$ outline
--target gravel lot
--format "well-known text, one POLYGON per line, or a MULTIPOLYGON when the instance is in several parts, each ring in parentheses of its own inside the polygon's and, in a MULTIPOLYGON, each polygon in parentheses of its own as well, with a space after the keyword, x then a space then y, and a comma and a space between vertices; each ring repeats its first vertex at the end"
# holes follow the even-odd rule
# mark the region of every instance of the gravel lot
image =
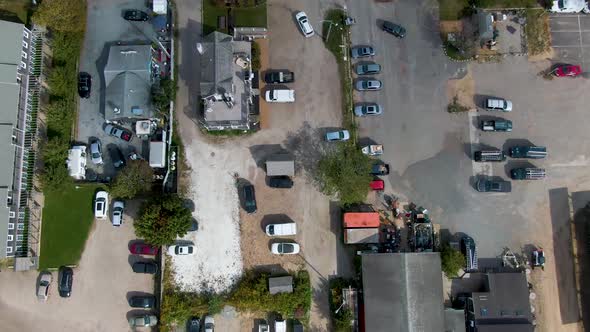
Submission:
MULTIPOLYGON (((129 296, 139 293, 153 293, 154 287, 153 276, 133 273, 130 264, 142 258, 129 255, 128 244, 135 239, 131 216, 126 215, 125 223, 119 228, 113 227, 109 221, 97 221, 90 235, 78 267, 74 268, 74 280, 71 298, 59 298, 57 286, 58 273, 54 271, 48 302, 42 303, 36 299, 36 285, 38 273, 34 271, 24 272, 0 272, 0 321, 2 321, 2 331, 10 332, 23 331, 100 331, 109 332, 130 330, 126 319, 132 315, 139 314, 142 310, 132 310, 126 301, 129 296)), ((136 206, 129 206, 127 213, 135 214, 136 206)))
MULTIPOLYGON (((349 267, 340 261, 341 240, 333 227, 331 215, 333 204, 316 190, 305 175, 306 171, 314 165, 322 146, 318 145, 323 133, 341 122, 340 94, 336 64, 332 56, 325 48, 319 36, 307 39, 301 35, 292 19, 295 10, 305 10, 317 30, 320 26, 322 6, 314 1, 292 1, 282 0, 269 3, 269 25, 270 67, 290 69, 296 73, 297 81, 293 84, 297 97, 297 103, 269 105, 268 127, 257 134, 220 141, 205 137, 199 132, 194 110, 198 102, 193 93, 198 87, 198 78, 194 74, 198 69, 194 46, 198 39, 200 14, 193 6, 179 4, 180 53, 179 66, 180 85, 177 97, 177 108, 180 129, 192 170, 195 208, 216 211, 208 218, 203 217, 209 213, 199 212, 202 237, 207 238, 216 246, 201 253, 195 238, 197 252, 191 264, 198 265, 206 261, 213 270, 225 270, 229 262, 227 253, 236 258, 234 267, 243 263, 243 267, 288 268, 302 264, 310 271, 314 290, 314 304, 311 315, 311 323, 315 330, 324 331, 328 329, 329 312, 326 285, 329 277, 341 273, 348 273, 349 267), (262 226, 276 215, 284 214, 299 224, 296 240, 302 246, 302 254, 294 257, 275 257, 269 253, 269 238, 263 233, 262 226), (283 192, 269 189, 264 183, 265 173, 261 165, 267 154, 282 148, 296 155, 297 174, 294 188, 283 192), (214 224, 232 225, 230 218, 238 208, 237 193, 233 177, 235 173, 256 186, 258 213, 251 215, 240 214, 241 240, 235 236, 231 225, 220 230, 214 224), (238 262, 235 253, 241 242, 243 261, 238 262)), ((184 276, 193 280, 208 280, 229 284, 233 274, 223 276, 224 280, 218 280, 219 273, 207 274, 184 276)))

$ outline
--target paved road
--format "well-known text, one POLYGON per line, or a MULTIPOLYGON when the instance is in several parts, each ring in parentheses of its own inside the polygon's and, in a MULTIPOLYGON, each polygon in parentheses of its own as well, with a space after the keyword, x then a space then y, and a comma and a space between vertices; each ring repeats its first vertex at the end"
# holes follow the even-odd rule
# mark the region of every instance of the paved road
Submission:
POLYGON ((590 62, 590 19, 587 15, 573 14, 555 14, 550 17, 550 22, 552 45, 557 59, 561 61, 582 65, 584 69, 590 62))

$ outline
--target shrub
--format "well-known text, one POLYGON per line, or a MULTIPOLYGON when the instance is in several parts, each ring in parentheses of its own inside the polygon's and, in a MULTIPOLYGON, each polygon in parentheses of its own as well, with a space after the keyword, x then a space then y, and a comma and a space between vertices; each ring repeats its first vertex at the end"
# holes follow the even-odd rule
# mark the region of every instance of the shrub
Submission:
POLYGON ((260 52, 260 48, 258 44, 256 42, 252 42, 251 44, 252 46, 251 50, 252 56, 252 61, 251 66, 252 64, 252 70, 259 70, 261 67, 260 56, 261 56, 260 52))
POLYGON ((184 202, 182 198, 176 195, 157 196, 143 205, 142 210, 138 219, 134 222, 135 232, 138 237, 144 238, 146 242, 157 246, 168 245, 173 244, 177 237, 182 237, 187 233, 191 225, 192 219, 191 211, 184 206, 184 202))
POLYGON ((457 273, 460 269, 464 267, 465 262, 465 258, 463 254, 457 250, 453 249, 448 245, 444 245, 441 252, 441 259, 442 269, 445 274, 448 278, 452 278, 457 277, 457 273))
POLYGON ((458 97, 459 96, 455 95, 452 100, 447 107, 447 111, 450 113, 457 113, 469 111, 469 108, 465 106, 460 104, 458 101, 458 97))
POLYGON ((150 191, 152 187, 153 175, 153 169, 150 167, 148 162, 144 160, 130 160, 124 168, 117 174, 110 191, 113 197, 130 199, 133 198, 139 194, 146 193, 150 191))

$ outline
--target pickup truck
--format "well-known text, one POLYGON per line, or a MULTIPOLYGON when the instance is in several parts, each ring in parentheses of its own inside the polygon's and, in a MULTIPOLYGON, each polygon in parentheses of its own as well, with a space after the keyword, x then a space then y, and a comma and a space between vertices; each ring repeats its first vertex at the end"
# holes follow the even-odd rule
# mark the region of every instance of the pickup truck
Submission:
POLYGON ((294 90, 282 89, 270 89, 266 92, 265 96, 265 100, 270 103, 271 102, 284 102, 282 103, 291 102, 295 102, 295 97, 294 90))
POLYGON ((383 164, 377 163, 372 166, 372 168, 370 174, 375 175, 388 175, 389 173, 389 165, 387 164, 383 164))
POLYGON ((515 158, 522 158, 541 159, 546 157, 547 155, 546 147, 538 146, 517 146, 509 148, 510 157, 515 158))
POLYGON ((265 82, 269 84, 278 83, 290 83, 294 82, 294 73, 289 71, 276 71, 274 72, 270 72, 266 73, 265 78, 265 82))
POLYGON ((481 121, 481 129, 484 131, 498 131, 511 132, 512 130, 512 122, 508 120, 489 120, 485 121, 481 121))
POLYGON ((537 168, 515 168, 510 171, 511 178, 514 180, 537 180, 544 179, 546 175, 546 173, 545 169, 537 168))

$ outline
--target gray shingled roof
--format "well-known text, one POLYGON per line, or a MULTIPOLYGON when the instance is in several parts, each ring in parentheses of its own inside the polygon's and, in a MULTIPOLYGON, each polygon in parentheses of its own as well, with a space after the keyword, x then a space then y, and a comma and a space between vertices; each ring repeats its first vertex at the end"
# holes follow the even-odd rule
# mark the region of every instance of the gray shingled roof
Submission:
POLYGON ((441 263, 439 253, 379 253, 379 254, 362 254, 362 272, 364 299, 365 330, 383 332, 387 331, 396 332, 430 332, 443 331, 444 327, 442 278, 441 263))
POLYGON ((121 118, 131 118, 146 119, 152 117, 151 91, 151 45, 118 45, 110 47, 108 62, 104 71, 106 89, 105 96, 106 101, 105 106, 105 119, 110 120, 121 118))
POLYGON ((233 51, 232 36, 216 31, 206 36, 202 43, 204 53, 201 56, 201 82, 200 84, 201 96, 206 97, 217 93, 221 94, 232 91, 233 69, 233 51))
POLYGON ((293 291, 293 280, 292 276, 285 276, 283 277, 272 277, 268 279, 269 285, 269 290, 270 294, 285 293, 292 293, 293 291))

